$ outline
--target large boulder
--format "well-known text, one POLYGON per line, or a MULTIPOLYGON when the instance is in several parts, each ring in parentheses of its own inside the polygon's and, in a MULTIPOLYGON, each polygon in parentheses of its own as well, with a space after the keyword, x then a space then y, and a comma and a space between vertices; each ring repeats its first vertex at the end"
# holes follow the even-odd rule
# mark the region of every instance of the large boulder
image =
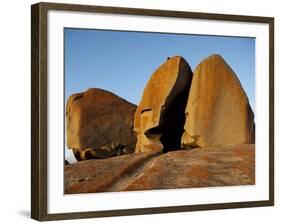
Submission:
POLYGON ((254 143, 255 139, 254 138, 254 115, 251 108, 246 94, 236 75, 230 67, 220 55, 211 55, 200 63, 195 70, 185 111, 186 117, 182 139, 182 148, 189 148, 210 146, 225 145, 248 143, 254 143))
POLYGON ((184 111, 186 106, 186 102, 192 78, 192 71, 185 59, 179 56, 174 56, 176 57, 169 58, 153 73, 143 92, 142 98, 136 111, 134 119, 134 130, 137 134, 137 139, 136 152, 169 151, 180 147, 185 117, 184 111))
POLYGON ((244 144, 244 145, 223 146, 200 148, 189 150, 180 150, 166 153, 154 152, 140 153, 120 156, 106 159, 82 161, 65 166, 65 173, 64 177, 65 187, 65 193, 69 194, 82 193, 105 192, 130 191, 160 189, 192 188, 199 187, 246 185, 251 185, 255 184, 255 145, 244 144))
POLYGON ((136 106, 119 97, 111 92, 100 89, 93 88, 84 92, 71 95, 68 100, 66 109, 67 131, 67 146, 72 149, 77 160, 81 160, 93 158, 106 158, 122 154, 126 154, 134 151, 136 143, 136 136, 133 130, 133 126, 134 114, 136 110, 136 106))

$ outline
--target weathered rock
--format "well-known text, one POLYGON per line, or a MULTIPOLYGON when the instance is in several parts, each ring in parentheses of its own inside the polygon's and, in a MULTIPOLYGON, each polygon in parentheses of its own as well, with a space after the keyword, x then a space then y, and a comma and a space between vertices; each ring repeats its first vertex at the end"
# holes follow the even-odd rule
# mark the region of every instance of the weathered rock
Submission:
POLYGON ((136 190, 140 189, 144 190, 157 189, 171 189, 178 188, 201 187, 221 186, 242 185, 246 185, 255 184, 255 156, 254 145, 241 145, 237 146, 220 147, 204 148, 199 148, 191 150, 181 150, 165 154, 158 158, 140 175, 128 184, 123 190, 136 190))
POLYGON ((186 114, 186 119, 184 127, 185 130, 182 137, 182 147, 186 148, 203 147, 207 146, 226 145, 248 143, 254 143, 254 116, 245 92, 236 75, 220 55, 211 55, 211 56, 203 60, 197 67, 194 73, 187 104, 185 112, 186 114))
POLYGON ((160 189, 166 189, 219 186, 246 185, 250 185, 255 184, 255 145, 250 145, 244 144, 242 145, 224 146, 200 148, 189 150, 181 150, 165 153, 139 153, 115 157, 107 159, 83 161, 71 164, 65 167, 65 193, 82 193, 105 192, 160 189))
POLYGON ((70 149, 72 149, 77 160, 81 160, 93 158, 105 158, 120 154, 126 154, 134 151, 136 143, 136 136, 133 130, 133 124, 134 114, 136 110, 136 106, 108 91, 93 88, 86 91, 86 92, 74 94, 69 97, 67 104, 66 114, 67 122, 67 144, 70 149))
POLYGON ((142 98, 135 114, 134 123, 134 130, 137 134, 137 141, 136 152, 166 151, 180 148, 180 144, 185 116, 184 112, 192 77, 192 72, 188 64, 185 59, 179 56, 174 56, 176 57, 169 58, 153 73, 144 90, 142 98))
POLYGON ((134 153, 135 149, 118 143, 114 143, 114 142, 109 145, 104 145, 98 148, 88 148, 84 150, 79 150, 73 149, 74 154, 76 157, 78 161, 92 159, 103 159, 116 156, 124 155, 132 153, 134 153))
POLYGON ((99 192, 106 191, 117 181, 121 178, 125 178, 127 174, 136 169, 144 163, 154 157, 156 153, 144 153, 136 154, 132 154, 105 159, 97 160, 90 160, 77 162, 69 165, 65 167, 65 193, 82 193, 99 192))

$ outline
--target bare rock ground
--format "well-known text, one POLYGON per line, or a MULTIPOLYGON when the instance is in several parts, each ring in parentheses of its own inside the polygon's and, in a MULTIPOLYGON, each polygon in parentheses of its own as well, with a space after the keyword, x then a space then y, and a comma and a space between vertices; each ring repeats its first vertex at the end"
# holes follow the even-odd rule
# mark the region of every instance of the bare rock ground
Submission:
POLYGON ((125 155, 106 159, 81 161, 76 163, 65 166, 65 194, 82 193, 107 192, 149 190, 158 189, 192 188, 197 187, 227 186, 238 185, 251 185, 255 184, 255 144, 240 144, 242 145, 222 146, 197 148, 190 150, 184 150, 172 151, 164 154, 160 152, 150 152, 125 155))

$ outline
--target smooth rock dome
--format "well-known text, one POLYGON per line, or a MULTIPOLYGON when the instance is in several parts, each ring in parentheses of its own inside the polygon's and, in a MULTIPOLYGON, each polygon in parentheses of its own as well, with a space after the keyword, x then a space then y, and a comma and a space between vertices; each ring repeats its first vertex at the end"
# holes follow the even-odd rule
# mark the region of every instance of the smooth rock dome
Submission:
POLYGON ((254 115, 245 92, 235 73, 233 71, 220 55, 214 54, 203 60, 195 69, 186 108, 185 112, 186 116, 183 135, 181 140, 183 148, 190 148, 211 146, 239 144, 246 143, 255 143, 254 115))
POLYGON ((72 149, 77 160, 82 160, 93 157, 102 158, 111 157, 120 153, 115 151, 120 149, 133 152, 136 144, 136 137, 133 128, 133 124, 134 114, 136 110, 136 106, 108 91, 96 88, 92 88, 84 92, 71 95, 68 100, 66 109, 67 131, 67 146, 72 149))

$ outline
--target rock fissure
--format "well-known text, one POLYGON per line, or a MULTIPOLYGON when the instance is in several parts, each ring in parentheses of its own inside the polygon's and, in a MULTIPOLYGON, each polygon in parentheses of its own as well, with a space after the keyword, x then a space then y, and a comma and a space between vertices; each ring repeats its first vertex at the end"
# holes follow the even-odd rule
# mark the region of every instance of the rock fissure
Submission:
POLYGON ((135 177, 136 177, 144 171, 147 166, 152 163, 155 159, 161 155, 161 154, 162 153, 158 152, 139 160, 131 165, 118 176, 112 179, 108 182, 101 186, 100 187, 97 191, 101 192, 106 191, 120 191, 122 190, 133 181, 135 177))
POLYGON ((157 151, 167 152, 179 149, 181 145, 181 136, 184 131, 183 127, 185 122, 185 109, 192 78, 192 71, 185 59, 179 56, 175 56, 170 58, 157 69, 153 74, 145 87, 141 101, 136 111, 134 119, 134 130, 137 135, 137 139, 136 152, 157 151))
POLYGON ((179 56, 169 58, 151 76, 143 92, 140 104, 136 106, 108 91, 94 88, 81 93, 74 94, 69 97, 66 110, 67 128, 67 146, 72 149, 77 160, 82 161, 70 165, 65 160, 65 193, 81 193, 140 190, 185 188, 187 187, 224 186, 250 184, 255 184, 255 130, 254 115, 245 92, 239 80, 234 72, 220 55, 211 55, 200 62, 193 73, 185 59, 179 56))

